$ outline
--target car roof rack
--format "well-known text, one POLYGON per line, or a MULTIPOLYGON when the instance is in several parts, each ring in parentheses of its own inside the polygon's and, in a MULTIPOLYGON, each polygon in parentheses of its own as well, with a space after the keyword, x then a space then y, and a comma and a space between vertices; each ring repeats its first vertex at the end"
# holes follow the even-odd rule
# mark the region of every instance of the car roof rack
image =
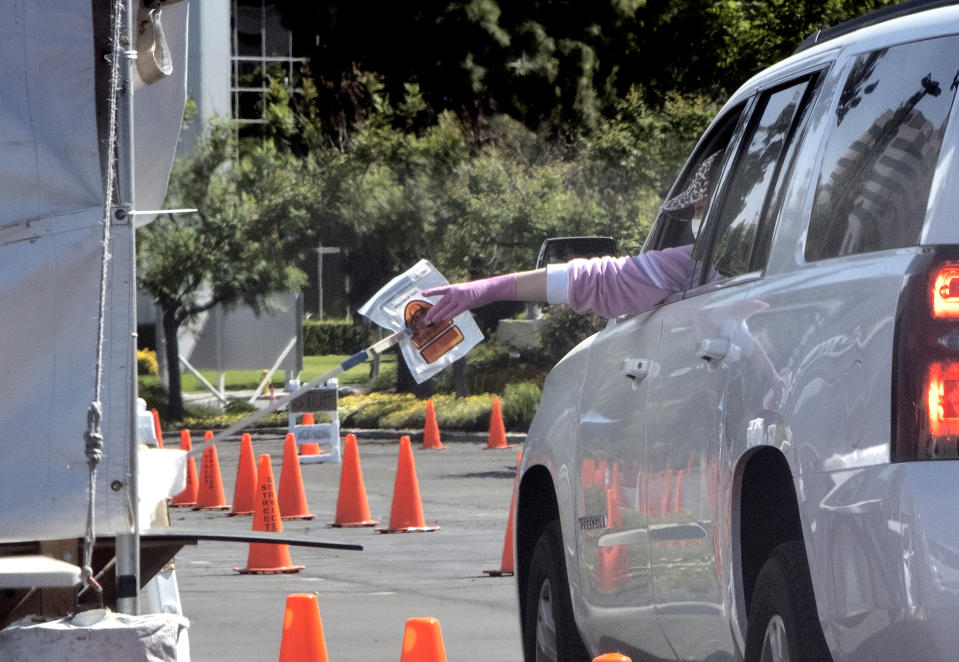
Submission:
POLYGON ((864 27, 877 24, 896 18, 940 7, 955 5, 959 4, 958 0, 909 0, 905 2, 880 8, 856 18, 845 21, 835 26, 818 30, 807 37, 794 52, 798 53, 813 46, 849 33, 864 27))

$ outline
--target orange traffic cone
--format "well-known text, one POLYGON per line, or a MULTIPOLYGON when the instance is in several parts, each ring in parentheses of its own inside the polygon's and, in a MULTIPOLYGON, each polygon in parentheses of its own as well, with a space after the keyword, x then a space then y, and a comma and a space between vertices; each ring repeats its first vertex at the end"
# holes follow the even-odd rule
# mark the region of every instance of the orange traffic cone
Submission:
POLYGON ((308 412, 303 414, 301 425, 314 425, 315 421, 313 413, 308 412))
POLYGON ((518 472, 521 460, 522 452, 517 453, 516 468, 516 474, 514 478, 514 485, 509 510, 508 520, 501 560, 501 566, 500 570, 486 570, 485 573, 491 576, 514 575, 513 536, 514 511, 518 484, 518 472))
POLYGON ((440 526, 426 526, 424 519, 410 438, 404 434, 400 441, 400 453, 391 509, 389 528, 375 530, 380 533, 409 532, 428 532, 437 530, 440 526))
POLYGON ((318 456, 324 454, 318 442, 310 442, 299 445, 299 454, 300 458, 318 456))
POLYGON ((490 421, 487 449, 500 449, 508 447, 504 425, 502 417, 500 401, 497 396, 493 396, 492 401, 492 409, 490 421))
POLYGON ((245 515, 252 514, 255 509, 255 505, 257 482, 257 473, 253 453, 251 437, 249 433, 243 433, 241 440, 241 447, 234 491, 233 505, 230 515, 245 515))
POLYGON ((595 657, 592 662, 632 662, 629 657, 619 653, 607 653, 597 657, 595 657))
POLYGON ((432 399, 427 399, 425 422, 423 437, 423 448, 436 450, 446 448, 442 443, 432 399))
POLYGON ((217 452, 215 444, 210 444, 203 449, 201 460, 200 478, 196 500, 195 510, 224 510, 229 508, 229 504, 226 503, 217 452))
POLYGON ((427 617, 425 618, 411 618, 406 623, 403 641, 403 647, 400 662, 447 662, 439 621, 434 618, 427 617))
POLYGON ((180 449, 187 451, 192 451, 192 443, 191 434, 189 429, 182 429, 180 435, 180 449))
POLYGON ((328 662, 326 646, 316 594, 297 593, 288 595, 286 602, 279 662, 328 662))
POLYGON ((160 422, 158 410, 154 408, 150 410, 153 418, 155 435, 157 440, 157 446, 160 450, 164 448, 163 441, 162 430, 160 422))
POLYGON ((312 519, 317 516, 309 512, 303 484, 299 460, 297 456, 295 437, 292 433, 286 433, 285 444, 278 495, 279 508, 282 519, 312 519))
POLYGON ((173 499, 171 505, 175 507, 190 507, 195 506, 198 492, 198 480, 194 456, 187 456, 186 475, 186 486, 183 491, 176 495, 173 499))
MULTIPOLYGON (((273 474, 269 455, 263 453, 259 458, 257 474, 258 478, 258 497, 253 519, 252 531, 259 531, 281 533, 283 528, 278 505, 275 496, 273 474)), ((234 567, 234 571, 243 574, 263 574, 296 573, 306 566, 292 566, 288 544, 256 542, 252 542, 249 548, 247 566, 243 568, 234 567)))
POLYGON ((374 526, 380 522, 372 520, 361 469, 357 443, 355 434, 346 434, 335 520, 331 525, 335 527, 351 527, 374 526))

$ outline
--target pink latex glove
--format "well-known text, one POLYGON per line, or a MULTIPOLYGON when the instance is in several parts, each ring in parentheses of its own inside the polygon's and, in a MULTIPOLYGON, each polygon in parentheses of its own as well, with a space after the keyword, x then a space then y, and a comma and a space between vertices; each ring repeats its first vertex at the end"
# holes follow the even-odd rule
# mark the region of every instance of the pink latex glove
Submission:
POLYGON ((427 312, 426 319, 427 324, 437 321, 449 321, 461 313, 497 301, 514 300, 516 295, 516 274, 506 274, 486 279, 434 288, 423 291, 423 295, 428 297, 437 296, 443 297, 427 312))

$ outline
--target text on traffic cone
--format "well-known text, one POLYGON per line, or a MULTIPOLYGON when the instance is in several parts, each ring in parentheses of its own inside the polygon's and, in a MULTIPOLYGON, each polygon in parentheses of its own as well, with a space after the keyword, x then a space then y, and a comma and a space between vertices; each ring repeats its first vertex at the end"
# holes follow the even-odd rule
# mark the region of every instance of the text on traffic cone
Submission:
POLYGON ((226 509, 230 507, 226 502, 217 452, 215 443, 204 447, 202 454, 197 496, 195 509, 199 510, 226 509))
POLYGON ((345 436, 344 449, 335 519, 331 526, 345 527, 375 526, 379 521, 372 520, 362 474, 356 438, 355 434, 350 433, 345 436))
POLYGON ((427 532, 437 530, 439 526, 427 526, 424 519, 410 438, 404 434, 400 441, 400 451, 397 472, 395 480, 389 527, 384 529, 376 529, 381 533, 408 532, 427 532))
POLYGON ((291 433, 286 433, 278 497, 279 508, 282 519, 312 519, 317 516, 309 512, 296 445, 295 436, 291 433))
POLYGON ((328 662, 326 646, 316 594, 289 594, 286 601, 279 662, 328 662))
MULTIPOLYGON (((282 533, 283 527, 275 494, 272 468, 269 455, 263 453, 259 458, 257 470, 258 485, 256 503, 253 520, 253 531, 282 533)), ((293 573, 300 571, 306 566, 292 566, 288 544, 253 542, 249 547, 247 566, 243 568, 234 568, 234 571, 244 574, 260 574, 293 573)))

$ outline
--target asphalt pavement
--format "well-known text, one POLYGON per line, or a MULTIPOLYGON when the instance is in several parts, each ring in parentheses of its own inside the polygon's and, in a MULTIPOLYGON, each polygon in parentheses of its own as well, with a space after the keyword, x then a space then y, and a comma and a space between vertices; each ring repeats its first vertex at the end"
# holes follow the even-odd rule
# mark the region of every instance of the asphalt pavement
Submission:
MULTIPOLYGON (((197 661, 261 662, 279 659, 286 596, 293 593, 316 592, 329 662, 362 659, 372 662, 400 660, 406 619, 428 616, 439 620, 447 658, 456 662, 520 662, 522 658, 515 584, 513 576, 489 576, 484 570, 500 570, 519 445, 490 450, 481 435, 443 435, 445 450, 426 450, 414 439, 414 461, 424 521, 441 528, 433 532, 381 534, 373 528, 334 528, 341 464, 301 464, 303 484, 312 520, 283 520, 283 533, 323 541, 363 545, 362 552, 290 546, 291 562, 306 567, 297 574, 239 575, 232 568, 247 566, 248 543, 204 542, 184 548, 175 558, 182 608, 191 625, 189 631, 191 658, 197 661)), ((358 445, 364 485, 372 517, 388 527, 399 460, 399 433, 378 433, 375 439, 360 437, 358 445)), ((232 533, 252 530, 252 517, 230 517, 224 512, 171 508, 172 525, 232 533)), ((216 445, 227 501, 232 503, 240 443, 229 441, 216 445)), ((280 484, 284 436, 280 433, 253 435, 254 456, 269 453, 276 483, 280 484)))

